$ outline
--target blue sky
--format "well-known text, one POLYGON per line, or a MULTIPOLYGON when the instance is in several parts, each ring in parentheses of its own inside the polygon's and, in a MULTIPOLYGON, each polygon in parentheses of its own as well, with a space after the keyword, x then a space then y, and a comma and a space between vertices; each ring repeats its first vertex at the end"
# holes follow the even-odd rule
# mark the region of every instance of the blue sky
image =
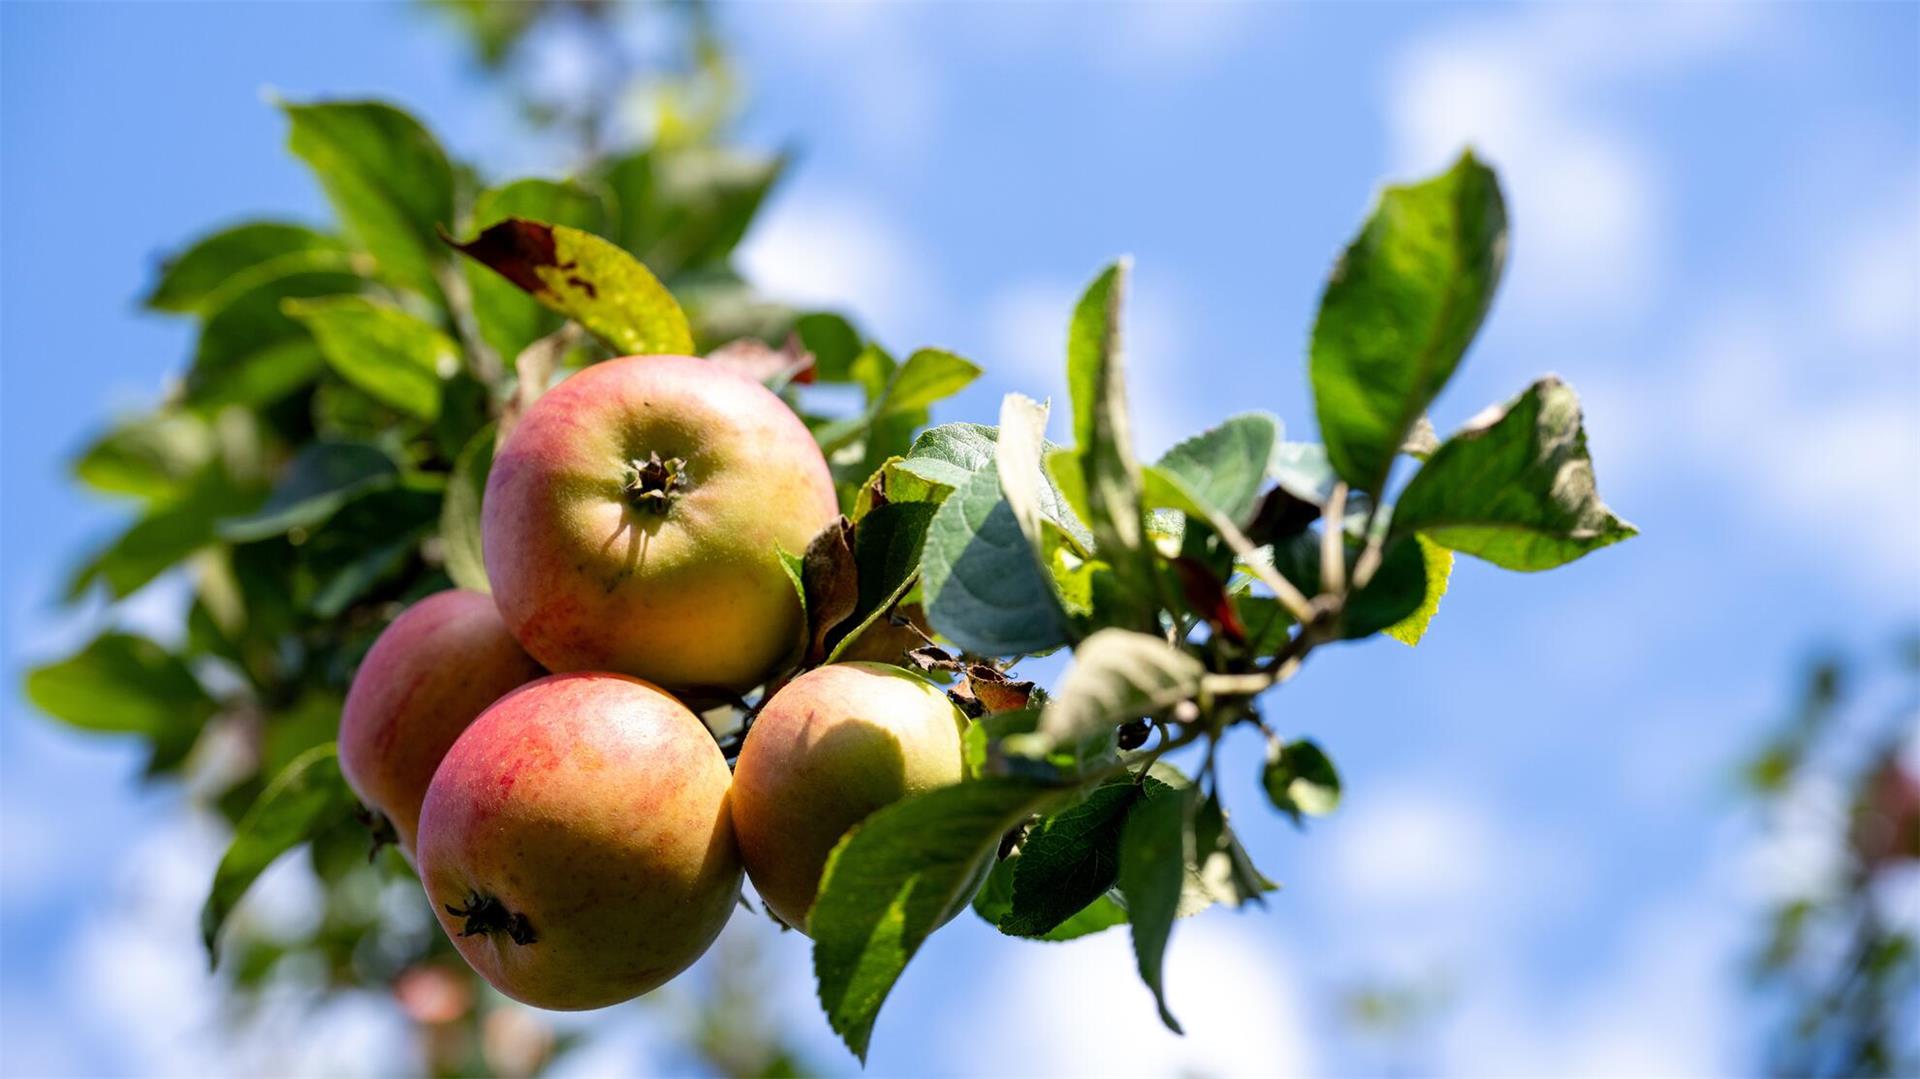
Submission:
MULTIPOLYGON (((1469 140, 1502 169, 1515 225, 1506 291, 1434 418, 1443 432, 1551 370, 1583 392, 1602 491, 1643 537, 1534 578, 1463 562, 1427 642, 1327 649, 1269 705, 1278 724, 1319 738, 1344 769, 1347 804, 1303 836, 1259 808, 1252 743, 1232 747, 1239 823, 1262 867, 1287 885, 1264 912, 1207 914, 1177 928, 1167 978, 1189 1039, 1160 1033, 1118 933, 1065 946, 1020 945, 966 918, 931 941, 882 1016, 871 1071, 1377 1072, 1388 1060, 1340 1028, 1337 994, 1378 979, 1446 985, 1451 1003, 1400 1057, 1418 1070, 1462 1073, 1751 1072, 1754 1022, 1736 968, 1753 904, 1820 867, 1819 844, 1758 845, 1733 810, 1728 770, 1778 712, 1806 652, 1826 642, 1878 647, 1920 608, 1920 8, 1912 5, 1597 6, 1195 5, 740 7, 724 15, 753 86, 749 141, 801 149, 801 163, 749 240, 744 264, 771 292, 850 307, 896 349, 935 343, 979 360, 990 374, 936 417, 990 421, 1005 391, 1060 395, 1065 314, 1078 288, 1117 253, 1137 258, 1132 337, 1137 428, 1150 453, 1237 410, 1267 408, 1310 437, 1302 348, 1323 275, 1382 180, 1433 171, 1469 140)), ((134 310, 158 255, 213 224, 263 214, 323 220, 324 206, 261 97, 377 94, 417 110, 455 151, 497 171, 556 167, 418 10, 382 5, 0 5, 0 481, 4 486, 4 718, 0 725, 0 1065, 7 1073, 395 1069, 393 1027, 376 999, 349 999, 305 1017, 298 994, 269 1006, 248 1038, 222 1036, 190 925, 220 839, 176 812, 177 792, 137 788, 134 751, 44 725, 17 696, 18 674, 111 618, 165 625, 180 594, 163 583, 117 612, 62 612, 52 602, 67 565, 119 518, 63 481, 62 457, 114 414, 149 403, 185 363, 187 330, 134 310)), ((825 1067, 850 1070, 812 1009, 803 941, 763 940, 781 1019, 825 1067)), ((665 1069, 654 1011, 629 1007, 585 1020, 605 1035, 569 1065, 576 1072, 665 1069)), ((254 918, 311 916, 298 873, 278 872, 254 918)))

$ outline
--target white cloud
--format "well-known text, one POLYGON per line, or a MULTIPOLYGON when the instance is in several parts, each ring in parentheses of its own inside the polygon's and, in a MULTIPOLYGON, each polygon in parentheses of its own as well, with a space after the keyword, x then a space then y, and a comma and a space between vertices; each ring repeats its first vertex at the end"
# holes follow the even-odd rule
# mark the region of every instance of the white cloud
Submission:
POLYGON ((1819 281, 1827 321, 1844 340, 1868 348, 1897 347, 1910 368, 1915 361, 1914 349, 1920 346, 1920 179, 1914 180, 1883 205, 1869 206, 1837 239, 1823 259, 1826 268, 1819 281))
POLYGON ((873 200, 809 196, 776 199, 751 230, 741 248, 739 262, 747 278, 770 298, 849 312, 883 340, 909 339, 928 293, 928 260, 919 257, 905 234, 875 210, 873 200))
POLYGON ((1739 303, 1707 311, 1667 360, 1621 378, 1596 377, 1582 387, 1590 413, 1606 419, 1593 428, 1593 450, 1605 469, 1600 478, 1618 504, 1631 504, 1636 486, 1650 492, 1679 478, 1694 483, 1694 495, 1731 498, 1737 512, 1768 529, 1773 540, 1827 559, 1843 578, 1870 585, 1892 601, 1910 603, 1920 576, 1920 551, 1910 539, 1920 527, 1920 491, 1912 480, 1920 471, 1920 406, 1913 369, 1886 371, 1803 334, 1759 303, 1739 303), (1904 580, 1907 592, 1887 586, 1904 580))
POLYGON ((1392 156, 1399 172, 1421 174, 1437 170, 1469 143, 1501 168, 1514 222, 1513 265, 1504 306, 1534 318, 1566 313, 1618 315, 1650 299, 1663 268, 1663 189, 1659 165, 1635 139, 1604 121, 1593 103, 1613 84, 1723 48, 1744 30, 1747 21, 1736 12, 1651 9, 1601 11, 1563 7, 1454 26, 1416 42, 1387 71, 1386 109, 1392 156))
POLYGON ((1305 1010, 1287 958, 1254 923, 1217 909, 1177 923, 1168 953, 1165 977, 1168 1003, 1187 1031, 1184 1039, 1163 1028, 1154 1015, 1152 997, 1137 975, 1130 940, 1124 930, 1114 930, 1065 944, 1008 944, 1009 958, 976 984, 972 1004, 957 1011, 939 1043, 943 1058, 962 1074, 1097 1076, 1288 1076, 1315 1072, 1305 1010))

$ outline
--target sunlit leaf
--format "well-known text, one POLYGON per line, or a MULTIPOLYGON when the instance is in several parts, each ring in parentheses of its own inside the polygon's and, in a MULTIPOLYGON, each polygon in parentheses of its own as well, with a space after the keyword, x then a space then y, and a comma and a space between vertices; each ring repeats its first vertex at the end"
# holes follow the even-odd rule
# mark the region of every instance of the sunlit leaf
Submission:
POLYGON ((1454 372, 1491 303, 1506 258, 1508 220, 1495 174, 1468 152, 1446 173, 1419 183, 1387 187, 1367 224, 1349 245, 1330 277, 1312 333, 1309 372, 1322 436, 1333 468, 1356 490, 1380 496, 1391 466, 1412 428, 1454 372))

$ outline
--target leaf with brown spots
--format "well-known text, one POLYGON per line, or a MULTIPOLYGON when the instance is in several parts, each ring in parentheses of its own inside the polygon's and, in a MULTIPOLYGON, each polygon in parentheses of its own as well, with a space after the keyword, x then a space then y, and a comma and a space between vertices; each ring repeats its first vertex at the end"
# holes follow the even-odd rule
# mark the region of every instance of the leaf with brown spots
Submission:
POLYGON ((990 714, 1013 711, 1028 707, 1035 689, 1035 682, 1011 680, 1005 673, 988 664, 977 663, 966 666, 965 671, 971 694, 990 714))
POLYGON ((488 228, 468 243, 449 242, 465 255, 489 267, 549 307, 569 317, 617 350, 629 354, 692 354, 693 342, 688 320, 676 300, 647 267, 614 244, 583 230, 510 217, 488 228))

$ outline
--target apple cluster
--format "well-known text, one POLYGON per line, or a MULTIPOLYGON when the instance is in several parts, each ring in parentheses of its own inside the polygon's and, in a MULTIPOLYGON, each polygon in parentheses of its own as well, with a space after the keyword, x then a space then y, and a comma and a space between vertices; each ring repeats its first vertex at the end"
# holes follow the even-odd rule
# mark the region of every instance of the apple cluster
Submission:
POLYGON ((545 1009, 595 1009, 649 992, 687 968, 709 947, 738 906, 744 872, 774 915, 803 932, 828 855, 846 832, 889 802, 962 779, 961 715, 938 687, 906 669, 872 662, 829 664, 776 684, 802 632, 804 612, 778 552, 800 550, 839 513, 830 470, 809 430, 778 396, 758 383, 691 356, 632 356, 574 373, 527 409, 497 452, 485 490, 481 535, 491 595, 455 590, 428 596, 398 615, 358 667, 343 713, 339 742, 342 770, 358 797, 389 820, 443 928, 472 967, 506 995, 545 1009), (733 698, 761 684, 775 689, 759 710, 732 766, 691 703, 733 698))

